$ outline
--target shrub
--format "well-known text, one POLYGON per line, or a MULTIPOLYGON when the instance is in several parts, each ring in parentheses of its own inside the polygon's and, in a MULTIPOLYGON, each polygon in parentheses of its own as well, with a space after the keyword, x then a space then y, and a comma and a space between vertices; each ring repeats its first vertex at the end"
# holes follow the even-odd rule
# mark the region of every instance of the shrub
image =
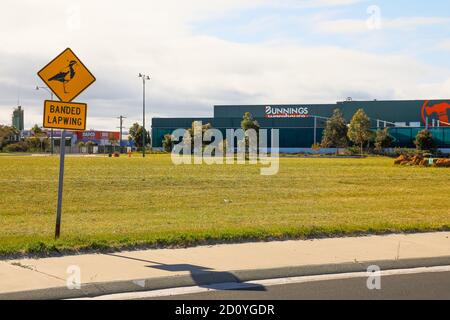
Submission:
POLYGON ((395 157, 403 156, 408 157, 412 157, 417 154, 418 154, 422 153, 416 150, 417 149, 404 148, 396 147, 398 148, 394 148, 393 155, 395 157))
POLYGON ((358 155, 362 154, 359 152, 361 151, 360 147, 356 146, 353 146, 346 148, 346 153, 350 155, 358 155))
POLYGON ((28 151, 30 147, 28 143, 24 141, 21 141, 16 143, 7 145, 4 149, 5 149, 6 152, 26 152, 28 151))
POLYGON ((425 129, 419 132, 418 133, 414 142, 418 151, 429 151, 433 153, 436 151, 436 143, 430 131, 426 129, 425 129))

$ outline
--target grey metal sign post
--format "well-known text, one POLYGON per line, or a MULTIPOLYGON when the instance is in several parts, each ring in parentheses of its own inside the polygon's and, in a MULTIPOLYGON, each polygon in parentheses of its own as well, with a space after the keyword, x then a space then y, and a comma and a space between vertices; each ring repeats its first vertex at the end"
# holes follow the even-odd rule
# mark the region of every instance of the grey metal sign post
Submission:
POLYGON ((64 175, 65 153, 65 130, 61 130, 60 154, 60 159, 59 180, 58 189, 57 212, 56 222, 55 235, 55 239, 59 239, 60 235, 61 221, 62 201, 63 191, 64 175))

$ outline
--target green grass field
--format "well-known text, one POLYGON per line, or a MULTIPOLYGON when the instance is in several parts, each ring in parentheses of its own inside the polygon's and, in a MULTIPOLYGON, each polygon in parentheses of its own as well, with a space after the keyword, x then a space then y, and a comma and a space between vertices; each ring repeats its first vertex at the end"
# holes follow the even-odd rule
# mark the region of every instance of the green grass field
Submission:
POLYGON ((261 177, 258 165, 195 165, 173 166, 168 155, 150 155, 145 159, 137 157, 105 158, 67 157, 66 164, 61 240, 53 241, 57 190, 58 157, 0 156, 0 256, 15 253, 46 253, 56 250, 100 249, 150 245, 187 245, 212 241, 235 241, 255 239, 320 237, 350 234, 440 230, 450 230, 450 173, 449 169, 409 167, 396 167, 390 158, 339 159, 281 158, 279 175, 261 177))

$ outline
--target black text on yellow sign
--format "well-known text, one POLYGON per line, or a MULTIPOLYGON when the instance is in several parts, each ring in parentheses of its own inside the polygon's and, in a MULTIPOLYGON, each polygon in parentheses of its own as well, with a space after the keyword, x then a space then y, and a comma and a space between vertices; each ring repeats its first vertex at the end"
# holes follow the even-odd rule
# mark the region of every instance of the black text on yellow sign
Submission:
POLYGON ((85 130, 86 126, 87 104, 81 103, 70 103, 57 101, 53 101, 47 100, 44 105, 44 112, 43 127, 48 128, 58 129, 81 130, 85 130))

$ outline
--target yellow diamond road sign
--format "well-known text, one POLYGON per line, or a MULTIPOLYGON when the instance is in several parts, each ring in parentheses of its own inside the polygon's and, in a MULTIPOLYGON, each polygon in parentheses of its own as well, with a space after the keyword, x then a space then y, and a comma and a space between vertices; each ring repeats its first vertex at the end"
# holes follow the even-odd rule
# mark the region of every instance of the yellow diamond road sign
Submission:
POLYGON ((96 80, 95 78, 69 47, 48 64, 44 68, 38 72, 38 75, 61 101, 68 102, 73 100, 96 80))
POLYGON ((44 106, 43 126, 46 128, 67 129, 72 130, 85 130, 86 126, 87 104, 83 103, 71 103, 56 101, 52 101, 46 100, 44 106))

